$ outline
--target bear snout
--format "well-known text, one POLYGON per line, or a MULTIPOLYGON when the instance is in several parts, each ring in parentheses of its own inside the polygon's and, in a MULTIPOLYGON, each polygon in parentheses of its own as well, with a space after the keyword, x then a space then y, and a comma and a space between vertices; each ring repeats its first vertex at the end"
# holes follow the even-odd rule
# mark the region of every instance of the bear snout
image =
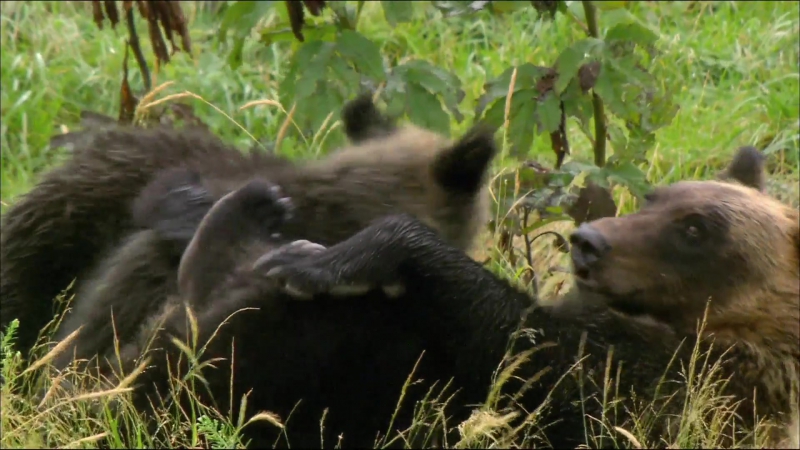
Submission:
POLYGON ((571 256, 576 277, 583 279, 590 278, 591 270, 611 249, 611 245, 599 230, 591 225, 585 223, 580 226, 570 235, 571 251, 571 256))

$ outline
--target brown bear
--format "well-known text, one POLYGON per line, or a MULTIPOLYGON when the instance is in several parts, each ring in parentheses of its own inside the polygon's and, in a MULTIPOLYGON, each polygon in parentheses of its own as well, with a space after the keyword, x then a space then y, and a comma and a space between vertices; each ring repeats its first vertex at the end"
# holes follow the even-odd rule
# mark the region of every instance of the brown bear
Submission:
MULTIPOLYGON (((763 164, 751 148, 740 149, 724 181, 685 181, 654 189, 639 212, 622 217, 606 218, 582 225, 571 236, 573 264, 577 287, 569 295, 580 308, 567 310, 532 304, 531 299, 438 237, 436 233, 408 214, 386 217, 349 239, 322 251, 307 245, 308 256, 278 252, 259 261, 257 273, 251 275, 253 285, 278 286, 287 296, 314 297, 327 314, 319 318, 307 303, 285 308, 307 308, 295 323, 313 322, 318 327, 335 320, 350 334, 358 330, 403 329, 403 333, 370 336, 372 352, 379 341, 396 352, 394 357, 379 362, 398 368, 415 366, 414 351, 400 352, 394 347, 400 338, 427 352, 414 374, 427 383, 452 379, 452 387, 461 388, 448 404, 456 419, 465 419, 470 406, 484 402, 496 368, 507 349, 507 341, 519 324, 534 332, 534 339, 516 339, 514 350, 532 352, 503 386, 503 392, 513 394, 513 404, 536 416, 550 444, 558 448, 583 444, 604 445, 585 437, 597 434, 598 420, 607 427, 605 437, 621 438, 610 425, 619 426, 645 438, 644 446, 668 445, 687 411, 688 379, 694 382, 714 364, 727 383, 717 386, 719 396, 727 396, 735 418, 722 425, 716 444, 740 442, 761 418, 779 425, 771 430, 771 442, 781 439, 797 406, 795 397, 800 361, 800 224, 797 212, 761 192, 763 164), (407 290, 399 299, 376 301, 381 292, 355 297, 351 303, 326 295, 344 286, 366 283, 376 287, 400 280, 407 290), (382 308, 392 311, 391 321, 378 315, 365 323, 350 320, 354 310, 382 308), (601 404, 617 396, 620 403, 609 409, 601 404), (561 377, 577 366, 576 376, 561 377), (634 421, 630 411, 643 420, 634 421)), ((381 429, 376 410, 364 408, 358 389, 364 388, 377 403, 378 386, 397 393, 401 387, 377 378, 369 384, 362 379, 361 384, 336 386, 341 404, 324 403, 332 414, 354 414, 344 435, 352 438, 381 429), (376 429, 354 431, 356 423, 373 423, 376 429), (362 405, 358 412, 347 408, 344 398, 362 405)), ((315 343, 285 330, 280 339, 307 355, 306 365, 329 353, 314 353, 315 343)), ((225 335, 244 336, 258 321, 243 312, 225 335)), ((237 300, 238 307, 275 307, 276 293, 237 300)), ((367 368, 360 363, 338 373, 345 378, 367 368)), ((222 315, 202 325, 214 329, 222 320, 222 315)), ((303 380, 302 367, 286 367, 303 380)), ((243 350, 235 356, 246 361, 253 357, 243 350)), ((376 372, 383 373, 381 363, 371 360, 376 372)), ((270 362, 271 352, 258 356, 270 362)), ((349 441, 349 446, 369 443, 349 441)))
MULTIPOLYGON (((214 229, 211 242, 193 232, 206 212, 221 195, 254 181, 277 183, 292 198, 293 214, 280 233, 286 239, 308 238, 327 246, 347 238, 381 216, 400 211, 413 215, 439 231, 444 239, 462 249, 468 249, 488 214, 486 176, 496 149, 491 130, 479 126, 455 141, 411 124, 388 129, 388 121, 376 108, 368 96, 349 103, 345 110, 345 125, 355 144, 337 151, 320 160, 301 163, 270 172, 268 177, 235 174, 219 177, 178 167, 160 172, 133 203, 133 217, 146 228, 127 237, 79 281, 74 307, 59 328, 55 338, 60 341, 83 325, 81 333, 53 362, 61 370, 75 359, 88 359, 112 349, 115 336, 124 343, 136 336, 140 327, 163 307, 168 297, 178 293, 177 283, 195 307, 202 308, 204 300, 226 275, 229 260, 239 261, 240 240, 247 242, 243 249, 252 252, 268 236, 258 236, 259 227, 267 228, 268 218, 258 221, 252 230, 236 220, 237 215, 214 214, 224 221, 214 229), (199 247, 205 253, 205 259, 190 258, 199 247), (354 126, 353 111, 360 111, 359 126, 354 126), (182 273, 188 270, 203 276, 186 277, 182 273)), ((259 202, 247 207, 253 215, 258 214, 259 202)))
MULTIPOLYGON (((401 126, 379 111, 368 94, 347 103, 341 112, 345 130, 351 145, 334 152, 321 160, 296 165, 274 155, 238 152, 202 130, 146 130, 122 128, 103 129, 81 140, 68 162, 46 174, 38 184, 11 207, 3 218, 0 254, 0 289, 3 315, 0 326, 5 327, 14 317, 22 320, 16 347, 27 352, 41 329, 52 317, 53 298, 77 277, 78 301, 57 335, 60 340, 89 319, 95 331, 89 338, 99 343, 109 341, 113 326, 126 335, 126 327, 134 327, 167 295, 181 255, 196 226, 213 201, 250 180, 258 178, 272 180, 282 185, 293 199, 298 211, 291 225, 296 234, 328 245, 346 238, 382 214, 404 210, 440 230, 451 243, 466 249, 488 216, 488 199, 484 176, 496 151, 492 142, 473 147, 461 146, 444 136, 410 124, 401 126), (178 219, 161 222, 161 229, 152 228, 151 217, 164 213, 151 209, 154 201, 178 219), (169 204, 155 200, 173 189, 182 200, 169 204), (123 324, 109 322, 110 301, 117 313, 129 318, 123 324), (182 191, 182 185, 200 187, 202 192, 182 191)), ((88 357, 97 350, 87 344, 88 357)))
POLYGON ((646 196, 646 203, 638 213, 622 217, 600 219, 581 227, 572 235, 574 274, 579 290, 590 293, 612 312, 627 320, 650 322, 655 326, 664 325, 674 336, 693 336, 708 307, 702 336, 714 338, 714 347, 722 349, 730 347, 728 373, 734 377, 725 391, 739 399, 748 399, 739 407, 743 415, 752 415, 754 410, 761 416, 790 411, 788 401, 796 394, 798 369, 800 365, 800 219, 797 211, 764 194, 763 155, 752 147, 742 147, 719 181, 686 181, 658 188, 646 196))
POLYGON ((43 327, 54 318, 54 299, 75 279, 85 277, 104 255, 119 245, 124 236, 138 229, 131 212, 132 202, 159 171, 175 167, 188 167, 203 176, 266 176, 291 167, 290 162, 275 155, 263 153, 245 153, 225 144, 208 132, 196 128, 180 130, 161 128, 144 130, 124 127, 85 130, 65 163, 45 173, 31 190, 14 201, 3 215, 0 231, 0 329, 4 329, 13 319, 21 320, 14 346, 25 354, 33 347, 43 327))

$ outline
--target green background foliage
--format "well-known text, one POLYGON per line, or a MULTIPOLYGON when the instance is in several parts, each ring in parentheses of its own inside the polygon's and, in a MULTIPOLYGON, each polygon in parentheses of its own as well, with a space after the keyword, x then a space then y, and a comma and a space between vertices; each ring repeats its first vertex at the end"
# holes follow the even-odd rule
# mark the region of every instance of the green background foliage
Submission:
MULTIPOLYGON (((582 3, 572 2, 551 20, 544 19, 529 5, 509 7, 523 2, 493 2, 477 12, 466 2, 331 2, 319 18, 306 14, 305 43, 295 41, 282 2, 228 2, 217 11, 189 10, 190 30, 196 48, 193 60, 179 52, 156 79, 179 81, 164 92, 193 91, 228 114, 259 139, 273 139, 286 113, 272 107, 237 109, 247 102, 266 98, 280 101, 288 111, 295 101, 298 107, 280 151, 312 156, 343 143, 340 129, 315 137, 329 113, 328 127, 335 125, 340 104, 360 91, 381 87, 381 99, 391 114, 403 115, 413 123, 459 134, 478 119, 502 126, 511 71, 517 69, 506 140, 509 144, 502 165, 531 158, 553 167, 549 133, 557 126, 557 99, 564 104, 572 160, 596 179, 624 183, 639 192, 649 183, 710 175, 738 145, 757 144, 767 151, 778 173, 797 172, 797 35, 796 4, 680 3, 663 4, 631 3, 625 8, 598 11, 600 39, 587 38, 582 3), (593 114, 590 95, 582 95, 576 74, 581 62, 605 61, 593 88, 605 105, 609 137, 608 168, 592 168, 593 114), (561 74, 548 95, 537 96, 536 85, 545 67, 555 67, 561 74)), ((116 102, 124 34, 93 28, 90 15, 78 13, 73 5, 12 3, 3 6, 3 155, 3 203, 29 186, 35 173, 55 162, 62 150, 48 148, 47 141, 60 125, 75 127, 81 108, 116 115, 116 102)), ((216 132, 243 145, 253 144, 229 121, 201 102, 193 105, 198 115, 216 132)), ((143 86, 136 70, 131 70, 131 86, 143 86)))
MULTIPOLYGON (((172 81, 156 98, 190 92, 204 99, 182 98, 214 133, 241 148, 254 147, 253 136, 264 143, 274 142, 291 112, 292 120, 275 151, 297 158, 315 158, 344 142, 337 112, 343 103, 359 92, 378 89, 386 110, 417 124, 458 135, 480 120, 499 126, 503 150, 495 168, 542 166, 550 171, 547 177, 534 170, 521 170, 514 176, 536 191, 524 203, 551 215, 530 223, 516 223, 518 235, 538 231, 564 216, 558 205, 568 196, 561 188, 590 179, 604 185, 620 185, 612 191, 622 213, 636 208, 636 196, 653 184, 713 177, 740 145, 755 145, 767 154, 771 193, 798 205, 800 79, 798 75, 800 43, 800 4, 791 2, 597 2, 597 34, 590 37, 583 2, 559 2, 556 15, 540 15, 527 1, 331 2, 318 18, 307 13, 303 42, 298 42, 291 30, 284 2, 188 2, 183 2, 194 54, 178 53, 154 75, 153 87, 172 81), (592 93, 602 100, 609 139, 602 168, 595 164, 595 108, 592 93), (557 172, 551 132, 561 129, 561 103, 570 152, 557 172), (587 63, 601 64, 587 93, 580 67, 587 63), (505 111, 514 70, 516 74, 508 116, 505 111), (561 75, 552 79, 551 68, 561 75)), ((126 33, 118 28, 97 29, 88 6, 79 2, 0 2, 0 149, 2 208, 34 185, 39 175, 68 155, 68 149, 49 147, 49 138, 61 130, 78 128, 83 109, 117 117, 126 33)), ((112 417, 101 427, 75 404, 74 421, 43 414, 6 385, 3 389, 3 448, 66 447, 95 433, 108 432, 121 448, 112 417)), ((230 447, 236 426, 210 413, 190 424, 214 447, 230 447)), ((682 437, 673 447, 714 446, 695 435, 682 437)), ((143 82, 139 70, 130 69, 130 84, 141 99, 143 82)), ((3 374, 7 381, 19 366, 16 355, 4 361, 3 374)), ((144 38, 141 45, 153 70, 151 44, 144 38)), ((143 429, 138 430, 139 447, 152 445, 143 429)), ((139 36, 147 36, 147 24, 137 21, 139 36)), ((201 442, 169 442, 173 446, 199 446, 201 442)), ((86 440, 71 447, 93 447, 93 441, 86 440)), ((512 178, 500 190, 511 191, 512 178)), ((6 335, 2 347, 11 348, 6 335)))

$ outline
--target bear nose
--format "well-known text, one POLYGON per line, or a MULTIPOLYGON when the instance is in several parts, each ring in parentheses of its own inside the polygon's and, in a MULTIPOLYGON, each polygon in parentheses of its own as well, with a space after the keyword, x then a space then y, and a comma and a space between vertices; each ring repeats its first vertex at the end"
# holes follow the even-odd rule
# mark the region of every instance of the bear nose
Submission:
POLYGON ((570 242, 572 246, 571 252, 572 260, 578 276, 584 277, 588 274, 588 270, 608 252, 612 248, 599 230, 588 224, 581 224, 570 236, 570 242))

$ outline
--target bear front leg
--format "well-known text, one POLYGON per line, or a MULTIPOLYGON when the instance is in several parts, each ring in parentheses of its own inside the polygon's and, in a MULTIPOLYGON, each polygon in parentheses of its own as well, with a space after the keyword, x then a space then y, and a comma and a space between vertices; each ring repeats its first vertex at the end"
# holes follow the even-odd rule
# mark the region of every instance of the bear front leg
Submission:
POLYGON ((204 304, 207 297, 238 271, 243 261, 248 258, 249 249, 265 242, 280 243, 282 228, 291 217, 294 206, 289 198, 283 196, 280 187, 264 179, 254 179, 238 189, 226 195, 215 204, 205 216, 183 254, 178 271, 178 282, 181 295, 192 304, 196 306, 204 304))
POLYGON ((257 261, 254 268, 268 278, 276 281, 286 293, 296 298, 310 298, 320 294, 339 296, 359 296, 372 289, 381 288, 391 299, 401 296, 406 291, 404 269, 416 265, 411 263, 411 258, 422 257, 442 244, 435 232, 409 215, 393 215, 380 220, 345 241, 326 249, 304 241, 297 241, 266 254, 257 261))
MULTIPOLYGON (((444 358, 456 362, 454 373, 464 374, 464 379, 487 380, 507 349, 508 341, 534 303, 527 294, 485 268, 458 248, 447 243, 431 228, 410 215, 396 215, 383 218, 346 240, 312 255, 288 254, 261 257, 257 269, 272 286, 295 298, 312 298, 316 295, 353 292, 357 289, 382 288, 388 297, 398 299, 407 305, 409 317, 423 339, 436 342, 444 358)), ((366 297, 354 295, 358 300, 366 297)))

